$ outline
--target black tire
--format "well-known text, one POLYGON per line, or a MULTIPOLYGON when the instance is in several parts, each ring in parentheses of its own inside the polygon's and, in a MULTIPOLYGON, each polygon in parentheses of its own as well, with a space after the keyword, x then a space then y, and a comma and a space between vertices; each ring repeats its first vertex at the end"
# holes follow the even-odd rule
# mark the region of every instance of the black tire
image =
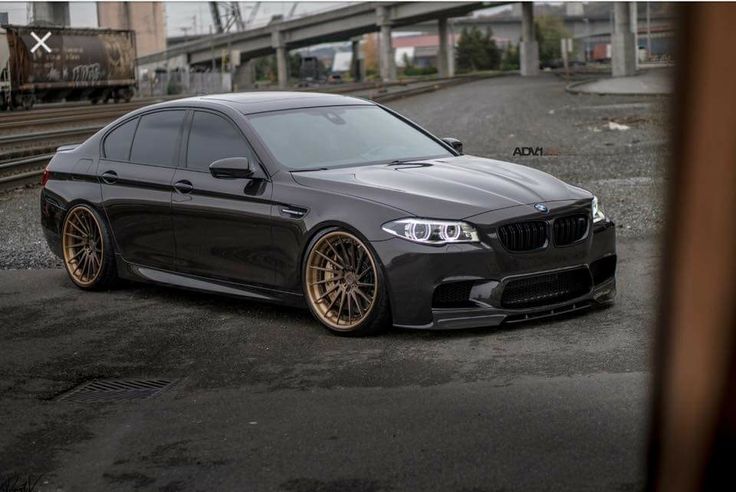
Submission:
MULTIPOLYGON (((321 231, 313 237, 306 249, 302 264, 302 287, 307 305, 314 317, 333 334, 344 336, 367 336, 379 333, 391 325, 391 313, 387 287, 382 268, 377 256, 369 243, 350 231, 337 228, 330 228, 321 231), (349 327, 339 327, 339 320, 340 316, 338 313, 338 326, 326 318, 325 313, 321 313, 316 304, 310 290, 310 276, 307 272, 310 268, 310 260, 313 256, 312 252, 322 240, 337 235, 341 235, 357 240, 364 250, 372 268, 370 277, 374 277, 375 284, 373 300, 366 314, 355 324, 349 327)), ((357 303, 357 295, 353 297, 357 303)))
MULTIPOLYGON (((62 227, 62 256, 65 268, 71 281, 80 288, 86 290, 105 290, 115 287, 118 282, 115 260, 114 244, 107 224, 103 217, 91 206, 84 204, 79 204, 70 208, 65 215, 62 227), (97 266, 94 273, 89 275, 80 277, 79 272, 81 262, 71 257, 83 258, 86 256, 79 246, 75 247, 74 241, 82 241, 87 230, 84 224, 79 224, 80 219, 85 222, 90 231, 96 231, 99 239, 95 244, 100 244, 97 266), (78 224, 75 228, 74 223, 78 224)), ((90 245, 90 252, 94 248, 90 245)), ((93 263, 92 258, 89 263, 93 263)))

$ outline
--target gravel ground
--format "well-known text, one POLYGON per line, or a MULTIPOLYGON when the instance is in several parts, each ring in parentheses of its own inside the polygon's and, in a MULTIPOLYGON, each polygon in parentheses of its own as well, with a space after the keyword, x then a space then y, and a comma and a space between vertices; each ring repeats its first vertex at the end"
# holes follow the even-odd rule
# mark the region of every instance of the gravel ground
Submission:
MULTIPOLYGON (((467 153, 520 163, 541 169, 569 182, 591 190, 599 196, 607 213, 616 220, 621 237, 644 236, 659 232, 663 221, 662 198, 666 180, 664 166, 668 148, 667 112, 668 98, 582 95, 572 95, 564 91, 564 82, 550 74, 539 78, 501 77, 462 85, 389 103, 391 107, 408 116, 440 136, 453 136, 463 140, 467 153), (513 154, 517 147, 542 147, 546 155, 525 157, 513 154), (627 129, 610 129, 610 123, 624 125, 627 129)), ((47 249, 38 221, 38 202, 39 188, 35 187, 0 195, 0 229, 3 239, 0 243, 0 269, 20 269, 58 267, 61 262, 47 249)))
POLYGON ((0 242, 0 269, 21 269, 61 267, 63 263, 48 249, 39 221, 39 201, 40 187, 32 187, 0 194, 0 234, 2 238, 0 242))

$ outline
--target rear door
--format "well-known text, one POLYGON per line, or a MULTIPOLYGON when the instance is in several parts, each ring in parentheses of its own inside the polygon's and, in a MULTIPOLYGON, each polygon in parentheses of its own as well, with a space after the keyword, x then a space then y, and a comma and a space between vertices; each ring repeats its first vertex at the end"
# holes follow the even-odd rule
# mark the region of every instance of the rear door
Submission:
POLYGON ((170 270, 173 266, 174 250, 174 237, 171 212, 171 187, 176 165, 179 159, 179 151, 186 110, 161 110, 145 114, 123 123, 106 136, 103 145, 103 156, 98 167, 99 178, 102 184, 103 205, 114 236, 117 251, 128 262, 139 265, 170 270))
POLYGON ((273 286, 274 266, 272 262, 270 202, 272 185, 265 172, 261 171, 255 179, 230 179, 214 178, 209 171, 209 165, 215 160, 231 157, 247 157, 253 166, 259 166, 259 161, 240 130, 229 118, 218 113, 204 110, 192 111, 190 129, 184 137, 182 166, 176 170, 173 182, 172 207, 176 245, 176 270, 184 273, 254 285, 273 286))

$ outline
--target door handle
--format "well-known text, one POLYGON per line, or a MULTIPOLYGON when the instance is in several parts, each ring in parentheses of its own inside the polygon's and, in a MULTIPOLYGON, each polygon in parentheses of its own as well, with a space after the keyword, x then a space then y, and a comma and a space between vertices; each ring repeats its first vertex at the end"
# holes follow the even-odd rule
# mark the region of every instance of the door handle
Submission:
POLYGON ((187 194, 191 192, 194 188, 191 182, 187 180, 182 180, 178 181, 173 185, 177 192, 184 194, 187 194))
POLYGON ((102 181, 107 184, 113 184, 117 181, 118 177, 117 173, 115 171, 109 170, 105 172, 101 175, 101 177, 102 181))

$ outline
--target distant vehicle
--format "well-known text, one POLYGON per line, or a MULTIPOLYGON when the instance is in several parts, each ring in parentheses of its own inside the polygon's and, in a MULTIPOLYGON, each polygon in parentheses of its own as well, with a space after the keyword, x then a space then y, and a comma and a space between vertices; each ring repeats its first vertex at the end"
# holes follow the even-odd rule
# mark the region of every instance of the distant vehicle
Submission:
POLYGON ((543 69, 554 69, 561 68, 565 65, 562 59, 553 59, 549 60, 540 62, 540 68, 543 69))
POLYGON ((87 99, 93 103, 106 102, 112 98, 116 102, 130 100, 134 94, 136 86, 136 53, 135 32, 125 30, 89 29, 5 25, 0 27, 0 109, 4 110, 20 108, 29 109, 38 101, 74 100, 87 99))
POLYGON ((354 335, 373 333, 388 325, 425 329, 471 328, 541 318, 612 302, 615 295, 615 228, 593 194, 533 168, 464 154, 460 140, 440 139, 391 110, 363 99, 327 94, 296 92, 252 92, 181 99, 141 108, 118 119, 79 146, 60 148, 44 172, 40 204, 41 224, 51 250, 62 258, 71 281, 82 289, 107 289, 118 277, 309 308, 321 323, 336 333, 354 335))
POLYGON ((317 83, 325 80, 326 70, 322 62, 316 57, 309 56, 301 58, 299 73, 300 85, 307 85, 310 83, 317 83))
POLYGON ((594 46, 591 55, 591 59, 596 62, 603 62, 610 61, 611 57, 611 45, 608 43, 599 43, 594 46))

